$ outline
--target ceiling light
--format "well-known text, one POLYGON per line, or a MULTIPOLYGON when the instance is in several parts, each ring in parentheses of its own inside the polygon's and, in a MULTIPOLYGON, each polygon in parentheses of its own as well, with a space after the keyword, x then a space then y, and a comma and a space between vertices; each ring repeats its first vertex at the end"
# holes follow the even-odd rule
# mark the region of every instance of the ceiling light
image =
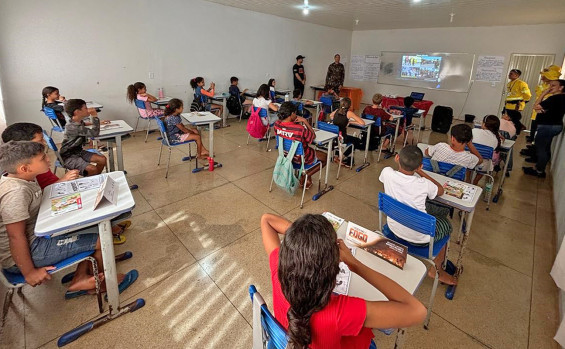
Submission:
POLYGON ((304 15, 308 15, 309 13, 309 8, 308 6, 304 6, 303 9, 303 13, 304 15))
POLYGON ((420 0, 411 0, 414 2, 412 3, 418 3, 422 1, 420 0))

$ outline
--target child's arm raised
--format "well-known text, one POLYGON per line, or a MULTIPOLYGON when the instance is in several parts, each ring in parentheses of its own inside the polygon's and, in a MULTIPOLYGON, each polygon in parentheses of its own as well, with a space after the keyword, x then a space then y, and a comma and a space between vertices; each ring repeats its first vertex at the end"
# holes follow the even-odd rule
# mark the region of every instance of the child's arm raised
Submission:
POLYGON ((366 301, 367 312, 363 326, 370 328, 401 328, 416 325, 422 322, 425 318, 427 312, 422 303, 394 281, 372 269, 366 266, 353 257, 350 250, 340 238, 338 242, 340 250, 340 259, 347 264, 349 268, 382 293, 389 301, 366 301))
POLYGON ((8 236, 11 254, 17 266, 20 270, 28 284, 34 287, 51 278, 51 277, 48 271, 55 269, 53 266, 35 268, 30 253, 30 247, 26 237, 25 229, 26 227, 25 221, 21 221, 5 225, 8 236))
POLYGON ((291 225, 292 223, 285 218, 277 215, 266 213, 261 218, 261 228, 263 244, 266 251, 269 256, 273 250, 274 250, 280 246, 280 240, 278 234, 284 234, 291 225))

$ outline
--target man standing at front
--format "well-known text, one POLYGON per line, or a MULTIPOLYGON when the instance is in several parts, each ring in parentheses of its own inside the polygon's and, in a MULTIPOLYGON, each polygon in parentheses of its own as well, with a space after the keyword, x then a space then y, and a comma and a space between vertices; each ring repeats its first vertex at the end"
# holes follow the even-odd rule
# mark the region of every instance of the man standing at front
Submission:
MULTIPOLYGON (((507 85, 507 95, 506 100, 505 109, 510 110, 514 110, 520 112, 524 109, 526 101, 529 101, 532 96, 528 84, 519 78, 522 72, 517 69, 512 69, 508 75, 509 81, 507 85)), ((518 135, 521 131, 516 129, 518 135)))
POLYGON ((336 54, 334 57, 334 62, 329 65, 326 78, 325 89, 326 91, 333 90, 338 96, 340 91, 343 86, 344 81, 345 73, 344 65, 340 63, 340 55, 336 54))
POLYGON ((296 90, 297 89, 301 91, 301 95, 304 95, 304 90, 306 78, 304 67, 302 64, 305 57, 299 54, 296 58, 297 63, 293 66, 293 67, 294 89, 296 90))

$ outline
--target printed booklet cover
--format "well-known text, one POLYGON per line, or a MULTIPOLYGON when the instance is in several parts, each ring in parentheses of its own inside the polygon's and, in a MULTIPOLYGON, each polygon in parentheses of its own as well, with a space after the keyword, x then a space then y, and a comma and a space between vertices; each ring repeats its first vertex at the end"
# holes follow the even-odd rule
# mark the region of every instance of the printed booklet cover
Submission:
POLYGON ((455 197, 464 201, 472 201, 476 192, 476 188, 462 183, 448 180, 444 185, 444 190, 446 195, 449 195, 455 197))
POLYGON ((407 257, 407 247, 385 237, 380 234, 367 229, 353 223, 349 222, 347 226, 346 235, 346 240, 360 248, 379 257, 401 269, 404 267, 407 257))
POLYGON ((72 194, 57 198, 51 200, 51 207, 52 215, 54 216, 62 214, 68 212, 80 209, 82 208, 82 202, 80 192, 72 194))
POLYGON ((336 232, 344 221, 344 219, 334 215, 332 213, 328 212, 325 212, 321 214, 331 223, 334 228, 334 229, 336 232))

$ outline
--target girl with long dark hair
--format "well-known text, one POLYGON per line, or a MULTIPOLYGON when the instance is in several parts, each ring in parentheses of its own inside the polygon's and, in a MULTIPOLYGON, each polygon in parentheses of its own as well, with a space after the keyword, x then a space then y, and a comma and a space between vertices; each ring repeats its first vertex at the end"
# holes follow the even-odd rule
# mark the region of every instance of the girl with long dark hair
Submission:
POLYGON ((180 99, 174 98, 167 103, 164 111, 165 123, 167 128, 167 132, 170 142, 175 143, 192 140, 196 141, 198 156, 201 158, 205 158, 209 156, 209 153, 202 143, 201 136, 198 130, 188 128, 182 123, 181 114, 183 111, 183 103, 180 99))
POLYGON ((306 214, 293 223, 282 217, 270 214, 263 214, 261 221, 261 227, 263 243, 269 259, 273 289, 273 302, 275 317, 287 330, 289 342, 288 348, 331 348, 368 349, 373 337, 372 328, 403 328, 421 323, 426 315, 426 308, 414 297, 399 285, 385 276, 369 268, 353 257, 348 247, 337 236, 333 227, 326 218, 321 215, 306 214), (373 302, 354 297, 332 294, 339 268, 340 260, 347 264, 351 271, 359 275, 386 296, 390 301, 373 302), (280 242, 279 234, 284 234, 285 238, 280 242))

